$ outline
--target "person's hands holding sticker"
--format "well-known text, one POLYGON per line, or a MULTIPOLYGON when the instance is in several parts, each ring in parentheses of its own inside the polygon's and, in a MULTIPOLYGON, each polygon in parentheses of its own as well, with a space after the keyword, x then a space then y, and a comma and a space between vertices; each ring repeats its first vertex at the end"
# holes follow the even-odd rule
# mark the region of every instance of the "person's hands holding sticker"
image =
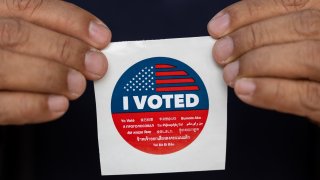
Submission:
POLYGON ((259 107, 307 117, 320 124, 320 5, 319 0, 243 0, 228 7, 216 15, 208 24, 208 30, 211 36, 218 39, 213 49, 213 54, 214 58, 220 65, 224 66, 224 79, 229 86, 233 87, 237 96, 246 103, 259 107))
POLYGON ((86 88, 86 80, 96 80, 103 77, 107 70, 107 58, 97 49, 101 49, 107 46, 111 39, 111 32, 103 22, 88 12, 76 6, 66 2, 58 0, 2 0, 0 3, 0 125, 36 123, 44 122, 56 119, 61 116, 67 111, 69 104, 69 100, 74 100, 80 97, 86 88))

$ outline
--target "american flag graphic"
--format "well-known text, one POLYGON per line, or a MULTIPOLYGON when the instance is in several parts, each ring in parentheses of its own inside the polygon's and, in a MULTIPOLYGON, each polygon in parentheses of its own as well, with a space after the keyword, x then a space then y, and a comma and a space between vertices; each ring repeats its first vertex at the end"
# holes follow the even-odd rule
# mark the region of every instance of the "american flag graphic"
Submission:
POLYGON ((153 66, 146 66, 141 69, 130 79, 127 82, 124 86, 123 89, 128 92, 145 92, 147 91, 166 92, 193 91, 199 90, 199 87, 195 84, 195 80, 191 77, 190 77, 186 71, 180 69, 175 66, 168 64, 157 64, 153 66))

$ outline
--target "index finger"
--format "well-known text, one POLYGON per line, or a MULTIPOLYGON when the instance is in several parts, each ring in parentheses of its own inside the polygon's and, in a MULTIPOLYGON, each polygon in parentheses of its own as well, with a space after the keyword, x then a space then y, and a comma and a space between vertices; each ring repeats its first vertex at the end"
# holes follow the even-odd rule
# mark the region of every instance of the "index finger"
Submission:
POLYGON ((224 9, 212 18, 208 24, 208 31, 210 35, 216 38, 220 38, 244 26, 249 24, 276 16, 286 14, 292 12, 301 11, 307 9, 313 9, 320 6, 318 0, 242 0, 224 9))
POLYGON ((72 36, 85 42, 98 49, 102 49, 110 42, 111 38, 111 32, 107 26, 103 22, 93 15, 85 10, 70 3, 58 0, 0 0, 0 17, 9 17, 20 18, 33 23, 53 30, 67 35, 72 36))

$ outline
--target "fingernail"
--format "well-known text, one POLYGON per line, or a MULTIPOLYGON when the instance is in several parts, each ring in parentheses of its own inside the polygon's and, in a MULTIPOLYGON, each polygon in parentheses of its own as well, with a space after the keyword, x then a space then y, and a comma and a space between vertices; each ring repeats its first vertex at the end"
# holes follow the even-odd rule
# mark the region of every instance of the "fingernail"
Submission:
POLYGON ((234 45, 233 41, 231 37, 227 36, 227 37, 221 39, 217 41, 216 42, 213 48, 213 50, 214 58, 215 58, 217 62, 221 63, 225 63, 232 54, 234 50, 234 45))
POLYGON ((106 73, 107 69, 107 59, 105 55, 99 51, 95 50, 91 50, 87 52, 85 58, 85 65, 86 71, 88 71, 94 79, 98 79, 100 78, 106 73))
POLYGON ((209 30, 210 30, 212 34, 218 37, 219 37, 225 34, 227 31, 229 27, 230 23, 230 14, 221 12, 219 13, 211 19, 208 26, 209 26, 209 30))
POLYGON ((110 41, 110 32, 107 26, 102 23, 103 22, 95 21, 91 21, 89 27, 89 32, 91 39, 95 42, 99 44, 106 44, 106 42, 110 41))
POLYGON ((50 111, 56 113, 63 113, 67 111, 68 107, 68 99, 66 97, 62 96, 55 95, 51 95, 50 97, 49 95, 48 102, 48 106, 50 111))
POLYGON ((237 80, 235 83, 235 87, 237 95, 243 98, 247 98, 253 95, 255 90, 256 90, 256 86, 254 82, 250 79, 246 78, 244 78, 237 80))
POLYGON ((227 14, 223 11, 218 12, 212 19, 213 20, 214 20, 224 15, 225 14, 227 14))
POLYGON ((72 98, 76 98, 80 96, 83 92, 85 88, 86 81, 83 75, 79 72, 75 70, 70 70, 68 74, 68 88, 70 93, 72 97, 72 98))
POLYGON ((239 69, 239 61, 235 61, 225 66, 223 73, 223 77, 226 83, 227 84, 231 87, 234 87, 234 85, 237 75, 238 77, 239 69))

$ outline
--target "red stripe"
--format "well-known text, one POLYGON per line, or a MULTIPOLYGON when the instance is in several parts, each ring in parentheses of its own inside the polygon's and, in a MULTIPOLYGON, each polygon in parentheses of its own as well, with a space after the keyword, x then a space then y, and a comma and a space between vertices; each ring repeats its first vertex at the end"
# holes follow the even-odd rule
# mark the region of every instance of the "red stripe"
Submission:
POLYGON ((199 87, 197 86, 178 86, 174 87, 164 87, 156 88, 156 92, 169 92, 184 91, 195 91, 199 90, 199 87))
POLYGON ((156 72, 155 75, 158 76, 185 76, 188 74, 184 71, 167 71, 165 72, 156 72))
POLYGON ((183 78, 179 79, 168 79, 156 80, 156 84, 174 84, 178 83, 176 84, 181 83, 193 83, 195 82, 194 79, 190 78, 183 78))
POLYGON ((171 65, 165 64, 158 64, 154 67, 156 67, 156 69, 160 69, 169 68, 174 68, 176 67, 171 65))
MULTIPOLYGON (((162 117, 166 117, 168 113, 169 112, 173 114, 175 114, 171 116, 185 116, 185 114, 190 114, 192 117, 194 113, 195 114, 194 116, 198 115, 207 115, 208 111, 209 110, 176 110, 174 111, 165 111, 147 112, 131 112, 123 113, 125 112, 112 113, 112 116, 115 116, 117 120, 118 119, 122 118, 123 119, 131 119, 129 118, 133 116, 137 116, 139 117, 135 119, 140 119, 144 117, 152 117, 157 116, 162 117), (178 115, 175 115, 176 113, 178 115)), ((162 122, 158 119, 160 118, 153 118, 156 120, 154 121, 155 123, 162 122)), ((140 121, 135 121, 135 122, 131 124, 139 124, 142 122, 140 121)), ((121 123, 123 122, 119 121, 114 120, 115 123, 121 123)), ((206 118, 202 119, 205 120, 205 119, 206 118)))

